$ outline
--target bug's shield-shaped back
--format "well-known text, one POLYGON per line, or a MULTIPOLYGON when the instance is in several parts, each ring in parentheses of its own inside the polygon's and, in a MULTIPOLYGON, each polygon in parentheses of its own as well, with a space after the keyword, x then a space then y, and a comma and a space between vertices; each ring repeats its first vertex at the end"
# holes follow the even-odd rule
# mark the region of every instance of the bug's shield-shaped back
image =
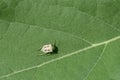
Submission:
POLYGON ((49 53, 53 52, 54 48, 52 44, 46 44, 48 45, 44 45, 41 50, 43 52, 47 54, 48 53, 49 53))

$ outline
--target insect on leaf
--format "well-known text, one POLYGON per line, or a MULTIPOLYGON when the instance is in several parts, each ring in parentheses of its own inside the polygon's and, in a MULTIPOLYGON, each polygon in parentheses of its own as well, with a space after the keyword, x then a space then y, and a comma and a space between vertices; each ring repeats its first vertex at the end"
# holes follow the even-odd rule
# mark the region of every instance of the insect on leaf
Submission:
POLYGON ((120 80, 120 53, 120 1, 118 0, 50 0, 1 0, 0 3, 0 80, 58 80, 120 80), (56 48, 57 54, 48 55, 37 56, 43 53, 39 50, 36 50, 46 44, 52 44, 56 40, 56 48))

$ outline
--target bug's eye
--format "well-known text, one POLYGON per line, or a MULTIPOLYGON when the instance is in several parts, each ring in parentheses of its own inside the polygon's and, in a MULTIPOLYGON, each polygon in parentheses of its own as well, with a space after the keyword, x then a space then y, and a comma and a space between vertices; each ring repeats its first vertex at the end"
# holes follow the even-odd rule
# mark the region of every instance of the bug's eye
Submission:
POLYGON ((47 51, 46 48, 45 51, 47 51))
POLYGON ((48 47, 43 47, 46 48, 48 47))
POLYGON ((51 51, 49 49, 46 51, 51 51))

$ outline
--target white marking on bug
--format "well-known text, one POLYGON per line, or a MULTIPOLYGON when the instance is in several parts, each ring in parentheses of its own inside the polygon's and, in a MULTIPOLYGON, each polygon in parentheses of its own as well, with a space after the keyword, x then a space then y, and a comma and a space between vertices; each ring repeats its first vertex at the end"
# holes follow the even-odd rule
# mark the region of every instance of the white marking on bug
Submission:
POLYGON ((44 45, 41 50, 41 51, 45 53, 45 54, 53 52, 54 48, 55 47, 51 44, 46 44, 48 45, 44 45))

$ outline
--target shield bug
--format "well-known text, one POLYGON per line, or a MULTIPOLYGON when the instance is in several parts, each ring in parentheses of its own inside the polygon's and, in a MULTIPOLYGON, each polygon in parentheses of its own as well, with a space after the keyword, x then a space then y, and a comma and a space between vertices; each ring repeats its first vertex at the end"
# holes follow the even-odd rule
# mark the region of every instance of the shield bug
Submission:
POLYGON ((54 45, 50 44, 46 44, 45 46, 44 44, 41 50, 43 53, 47 54, 48 53, 52 53, 53 52, 55 48, 54 49, 54 45))
MULTIPOLYGON (((44 45, 41 47, 41 51, 45 54, 47 54, 52 53, 50 54, 54 53, 57 53, 58 52, 58 48, 56 46, 54 41, 54 44, 48 44, 44 45)), ((43 55, 42 53, 41 55, 43 55)))

